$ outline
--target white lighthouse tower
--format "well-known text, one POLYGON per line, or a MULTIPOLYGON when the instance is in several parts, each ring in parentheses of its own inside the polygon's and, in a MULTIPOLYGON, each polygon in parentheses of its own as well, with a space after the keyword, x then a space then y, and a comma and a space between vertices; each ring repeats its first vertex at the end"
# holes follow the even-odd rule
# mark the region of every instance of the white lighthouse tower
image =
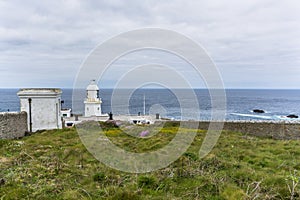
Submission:
POLYGON ((87 92, 87 96, 84 102, 85 106, 85 117, 96 116, 100 116, 102 115, 101 108, 101 104, 102 102, 100 97, 99 99, 99 89, 95 81, 96 80, 92 80, 90 84, 88 85, 86 90, 87 92))

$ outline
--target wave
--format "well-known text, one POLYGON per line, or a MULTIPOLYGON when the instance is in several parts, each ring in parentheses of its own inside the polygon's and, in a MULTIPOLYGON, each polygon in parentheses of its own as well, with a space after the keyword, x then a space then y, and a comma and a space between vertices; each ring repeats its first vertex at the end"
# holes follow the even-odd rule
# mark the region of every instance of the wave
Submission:
POLYGON ((276 119, 287 120, 295 121, 299 121, 299 118, 290 118, 286 116, 281 116, 278 115, 274 116, 276 119))
MULTIPOLYGON (((265 114, 266 113, 271 113, 265 110, 263 110, 265 114)), ((249 112, 254 113, 256 113, 252 110, 249 110, 249 112)))
POLYGON ((287 121, 285 120, 292 121, 297 121, 300 119, 294 118, 288 118, 287 116, 277 115, 268 116, 264 115, 247 114, 244 113, 229 113, 232 115, 240 116, 245 117, 256 118, 260 119, 275 120, 283 120, 287 121))
POLYGON ((240 113, 231 113, 231 115, 234 115, 246 117, 256 118, 265 119, 273 119, 275 118, 271 116, 259 115, 248 114, 240 113))

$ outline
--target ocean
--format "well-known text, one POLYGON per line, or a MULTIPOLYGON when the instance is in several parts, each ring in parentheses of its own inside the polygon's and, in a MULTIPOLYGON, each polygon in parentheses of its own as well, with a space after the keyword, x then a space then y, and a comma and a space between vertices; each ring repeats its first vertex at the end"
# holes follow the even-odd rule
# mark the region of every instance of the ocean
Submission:
MULTIPOLYGON (((294 119, 286 118, 286 116, 291 114, 300 115, 300 90, 287 90, 245 89, 226 89, 226 120, 237 120, 250 121, 260 120, 275 121, 279 120, 300 121, 300 119, 294 119), (265 113, 254 113, 253 109, 260 109, 265 111, 265 113)), ((181 108, 182 104, 186 110, 191 113, 195 112, 197 106, 188 98, 178 99, 175 94, 174 90, 162 89, 140 89, 136 90, 128 97, 125 91, 123 97, 121 92, 118 96, 114 96, 115 101, 111 102, 113 91, 112 89, 103 89, 99 91, 102 99, 102 112, 105 113, 113 112, 113 114, 130 114, 134 115, 139 114, 152 114, 159 113, 163 117, 178 120, 182 119, 187 120, 191 118, 185 116, 187 115, 182 116, 181 108), (124 100, 128 103, 118 103, 115 99, 124 100)), ((18 89, 0 89, 0 112, 11 111, 20 111, 20 106, 19 99, 17 95, 18 89)), ((200 115, 197 120, 211 120, 211 101, 208 90, 204 89, 194 89, 197 98, 200 111, 200 115)), ((63 89, 62 98, 64 101, 62 108, 72 108, 72 89, 63 89)), ((84 105, 83 103, 85 91, 83 90, 81 95, 75 99, 76 105, 73 110, 76 113, 84 113, 84 105)), ((178 90, 176 94, 180 93, 184 94, 187 90, 178 90)))

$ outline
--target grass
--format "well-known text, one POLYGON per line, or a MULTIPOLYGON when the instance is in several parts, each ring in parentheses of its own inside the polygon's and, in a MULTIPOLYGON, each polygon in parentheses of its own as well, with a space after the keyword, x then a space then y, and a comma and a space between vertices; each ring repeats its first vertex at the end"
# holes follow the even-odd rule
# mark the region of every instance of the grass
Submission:
MULTIPOLYGON (((86 149, 79 138, 75 128, 59 130, 41 131, 33 135, 16 140, 0 140, 0 199, 216 199, 300 199, 300 188, 298 184, 300 176, 300 140, 278 140, 256 137, 234 132, 223 131, 218 143, 210 153, 204 159, 199 159, 198 152, 205 135, 205 130, 185 130, 198 132, 191 146, 180 158, 170 165, 162 169, 150 173, 138 174, 125 173, 108 167, 96 160, 86 149)), ((131 134, 126 134, 116 126, 104 123, 102 126, 106 134, 114 144, 133 152, 142 152, 153 151, 162 147, 173 139, 178 129, 178 124, 174 123, 167 124, 151 137, 143 138, 133 137, 146 127, 133 126, 122 127, 131 134)), ((150 133, 154 131, 156 127, 146 126, 150 133)))

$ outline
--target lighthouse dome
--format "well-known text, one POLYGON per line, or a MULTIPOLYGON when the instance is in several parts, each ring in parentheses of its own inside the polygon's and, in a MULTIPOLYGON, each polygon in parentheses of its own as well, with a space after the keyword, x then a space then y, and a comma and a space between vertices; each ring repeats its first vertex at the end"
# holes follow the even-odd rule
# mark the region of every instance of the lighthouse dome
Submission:
POLYGON ((87 90, 93 91, 98 90, 99 90, 99 88, 96 83, 95 80, 92 80, 90 84, 87 86, 87 90))

